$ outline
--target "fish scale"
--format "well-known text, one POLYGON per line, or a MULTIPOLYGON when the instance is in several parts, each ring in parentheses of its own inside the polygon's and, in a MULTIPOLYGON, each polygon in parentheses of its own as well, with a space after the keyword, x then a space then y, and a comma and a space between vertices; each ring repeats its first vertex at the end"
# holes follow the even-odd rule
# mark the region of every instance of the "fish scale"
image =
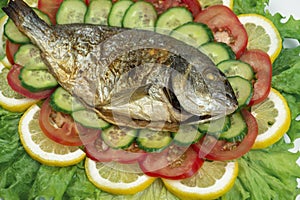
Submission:
POLYGON ((42 20, 21 0, 11 0, 8 5, 3 9, 14 22, 20 31, 24 33, 41 50, 43 58, 50 72, 64 89, 81 100, 86 106, 94 109, 101 118, 113 124, 138 128, 148 128, 156 130, 162 130, 176 131, 181 123, 197 123, 221 117, 235 111, 237 107, 237 101, 233 91, 224 74, 220 72, 209 58, 197 49, 171 37, 151 31, 85 24, 49 25, 42 20))

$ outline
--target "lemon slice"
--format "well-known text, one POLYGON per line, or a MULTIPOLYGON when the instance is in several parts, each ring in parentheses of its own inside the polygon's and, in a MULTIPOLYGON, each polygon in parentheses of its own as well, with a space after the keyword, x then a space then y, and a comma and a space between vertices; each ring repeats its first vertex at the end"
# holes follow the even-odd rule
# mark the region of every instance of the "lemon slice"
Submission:
POLYGON ((114 194, 134 194, 145 189, 149 186, 154 182, 155 178, 148 176, 141 172, 139 168, 135 171, 131 169, 137 167, 127 164, 114 163, 113 167, 110 165, 105 164, 100 162, 96 162, 88 158, 86 160, 85 167, 86 173, 90 181, 96 186, 102 190, 114 194))
POLYGON ((37 7, 38 5, 38 0, 24 0, 25 4, 26 3, 31 7, 37 7))
POLYGON ((43 134, 43 133, 39 126, 39 119, 38 121, 40 111, 40 107, 35 104, 29 108, 23 115, 20 120, 19 125, 19 133, 21 142, 24 148, 29 155, 34 159, 46 165, 56 166, 60 166, 60 167, 73 165, 79 162, 85 158, 85 153, 78 147, 61 145, 53 141, 43 134))
POLYGON ((258 124, 259 133, 254 144, 253 148, 256 149, 265 148, 273 144, 279 140, 288 131, 291 121, 291 117, 290 110, 286 101, 284 97, 276 90, 272 88, 267 99, 260 103, 251 107, 251 112, 256 119, 258 124))
POLYGON ((242 14, 238 16, 238 17, 240 21, 244 26, 247 32, 248 36, 248 43, 247 48, 250 49, 260 49, 266 52, 270 57, 272 62, 276 59, 280 52, 282 48, 282 40, 280 34, 275 26, 270 20, 263 16, 258 14, 242 14))
POLYGON ((203 9, 204 9, 210 6, 215 5, 224 5, 230 8, 231 10, 233 7, 233 0, 198 0, 202 8, 203 9))
POLYGON ((26 110, 29 107, 37 102, 39 100, 36 100, 24 97, 21 95, 12 90, 8 84, 7 79, 7 75, 9 71, 9 69, 4 67, 0 62, 0 104, 3 108, 12 112, 22 112, 26 110))
POLYGON ((238 161, 226 162, 215 161, 211 162, 205 161, 203 165, 195 175, 187 179, 179 180, 172 180, 162 179, 165 185, 169 191, 173 193, 180 198, 185 199, 215 199, 221 196, 230 190, 234 184, 235 181, 238 174, 238 161))

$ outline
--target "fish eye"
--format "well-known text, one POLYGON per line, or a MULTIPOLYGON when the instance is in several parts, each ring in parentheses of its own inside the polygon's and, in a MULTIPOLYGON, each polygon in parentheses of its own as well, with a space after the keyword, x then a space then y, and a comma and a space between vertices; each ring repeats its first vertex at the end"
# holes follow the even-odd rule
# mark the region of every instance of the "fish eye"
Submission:
POLYGON ((210 72, 206 74, 206 79, 209 80, 213 81, 216 80, 216 77, 214 73, 210 72))

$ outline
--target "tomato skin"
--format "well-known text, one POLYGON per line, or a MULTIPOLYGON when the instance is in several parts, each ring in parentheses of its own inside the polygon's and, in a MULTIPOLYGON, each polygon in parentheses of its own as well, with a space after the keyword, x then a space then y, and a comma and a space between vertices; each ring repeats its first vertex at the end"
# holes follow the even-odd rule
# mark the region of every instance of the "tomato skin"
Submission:
POLYGON ((248 36, 246 31, 243 25, 232 10, 226 6, 220 5, 215 5, 209 7, 205 9, 196 16, 195 21, 196 22, 207 24, 209 28, 214 32, 215 40, 219 42, 223 42, 229 45, 235 53, 238 59, 245 51, 247 46, 248 40, 248 36), (224 36, 225 33, 225 38, 224 36))
POLYGON ((169 147, 163 151, 158 153, 148 153, 143 160, 139 163, 142 170, 146 175, 153 177, 157 177, 174 180, 184 179, 193 176, 197 172, 204 162, 204 160, 199 157, 197 152, 192 149, 194 148, 188 147, 182 147, 171 146, 172 149, 179 148, 180 155, 176 156, 175 162, 176 163, 176 159, 182 155, 183 155, 183 159, 179 161, 180 164, 174 164, 174 166, 170 166, 168 161, 170 157, 168 153, 173 150, 169 147))
POLYGON ((272 73, 272 64, 270 58, 268 54, 261 50, 248 50, 241 56, 240 60, 241 60, 250 64, 255 72, 256 80, 254 84, 254 93, 252 98, 249 103, 249 107, 255 104, 257 104, 265 100, 268 96, 271 89, 272 73))
POLYGON ((11 68, 7 76, 7 79, 8 83, 13 90, 24 96, 28 98, 36 99, 41 100, 39 99, 44 99, 48 97, 53 93, 55 89, 51 89, 39 92, 32 92, 23 87, 20 80, 19 81, 19 76, 22 66, 15 64, 11 67, 11 68))
MULTIPOLYGON (((144 0, 151 3, 156 9, 159 15, 165 11, 170 8, 180 6, 185 7, 189 9, 193 15, 193 17, 197 16, 201 11, 201 7, 199 1, 197 0, 144 0)), ((133 0, 136 1, 138 0, 133 0)))
POLYGON ((258 126, 255 118, 248 110, 244 109, 241 112, 246 122, 248 128, 248 132, 246 136, 244 138, 234 149, 230 150, 224 150, 222 149, 225 145, 230 144, 234 144, 232 143, 227 142, 224 140, 217 140, 215 137, 206 135, 208 136, 203 137, 203 139, 197 143, 192 145, 195 151, 199 152, 199 157, 205 158, 211 160, 224 161, 236 159, 242 156, 251 150, 252 147, 258 134, 258 126))
MULTIPOLYGON (((126 164, 128 164, 136 162, 140 160, 146 155, 145 151, 138 149, 137 150, 133 152, 120 149, 113 149, 106 145, 102 139, 100 135, 95 139, 95 140, 85 145, 85 151, 87 156, 93 160, 99 162, 110 162, 114 161, 126 164)), ((134 143, 131 147, 135 145, 134 143)))
POLYGON ((39 119, 39 124, 41 129, 46 136, 56 142, 63 145, 72 146, 80 146, 84 144, 88 143, 92 141, 98 136, 99 132, 99 130, 89 129, 79 125, 74 122, 70 115, 64 114, 62 114, 60 119, 62 124, 61 127, 55 127, 51 119, 51 115, 53 114, 53 111, 49 103, 50 99, 51 98, 47 98, 44 102, 41 108, 39 119))
POLYGON ((14 59, 14 54, 16 53, 20 46, 20 44, 16 44, 11 42, 12 41, 6 40, 6 55, 8 60, 12 65, 15 64, 14 59))
POLYGON ((52 23, 52 24, 56 24, 56 14, 58 10, 60 5, 63 1, 64 0, 39 0, 38 3, 38 9, 47 14, 49 17, 52 23))

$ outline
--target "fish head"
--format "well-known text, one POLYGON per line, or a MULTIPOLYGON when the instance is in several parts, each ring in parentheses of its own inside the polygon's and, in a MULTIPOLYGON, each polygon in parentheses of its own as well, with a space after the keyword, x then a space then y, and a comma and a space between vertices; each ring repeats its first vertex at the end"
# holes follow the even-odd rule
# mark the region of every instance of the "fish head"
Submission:
POLYGON ((172 81, 171 85, 173 96, 177 105, 180 105, 180 109, 193 115, 199 116, 203 120, 207 119, 218 118, 232 113, 236 110, 238 106, 237 99, 231 86, 225 75, 213 64, 204 60, 202 60, 201 66, 194 64, 189 64, 185 67, 185 71, 177 71, 173 72, 171 81, 172 81), (210 65, 205 68, 205 64, 210 65))

